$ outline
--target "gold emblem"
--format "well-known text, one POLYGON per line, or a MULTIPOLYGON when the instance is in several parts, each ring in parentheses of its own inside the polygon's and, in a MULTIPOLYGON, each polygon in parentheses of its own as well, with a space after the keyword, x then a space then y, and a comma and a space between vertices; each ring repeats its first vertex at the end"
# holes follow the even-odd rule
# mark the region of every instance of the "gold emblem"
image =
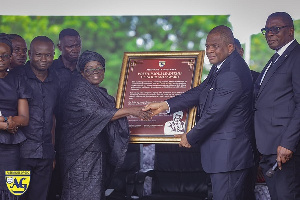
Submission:
POLYGON ((166 63, 166 61, 159 61, 159 67, 164 67, 166 63))
POLYGON ((22 195, 28 189, 30 181, 30 171, 5 171, 5 175, 6 183, 7 187, 12 194, 17 195, 22 195))

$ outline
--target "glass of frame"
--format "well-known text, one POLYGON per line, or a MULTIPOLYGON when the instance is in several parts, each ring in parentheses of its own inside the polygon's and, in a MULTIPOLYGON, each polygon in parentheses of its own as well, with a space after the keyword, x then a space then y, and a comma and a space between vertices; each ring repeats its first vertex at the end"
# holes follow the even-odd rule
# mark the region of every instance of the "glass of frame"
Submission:
MULTIPOLYGON (((201 77, 203 68, 204 55, 204 51, 177 51, 175 52, 125 52, 124 55, 116 100, 116 107, 118 108, 142 105, 146 105, 152 102, 159 102, 171 98, 199 85, 201 81, 201 77)), ((128 117, 130 132, 130 143, 179 143, 181 140, 173 135, 189 131, 195 125, 196 107, 188 110, 184 110, 173 114, 161 113, 150 120, 143 121, 136 117, 128 117)))

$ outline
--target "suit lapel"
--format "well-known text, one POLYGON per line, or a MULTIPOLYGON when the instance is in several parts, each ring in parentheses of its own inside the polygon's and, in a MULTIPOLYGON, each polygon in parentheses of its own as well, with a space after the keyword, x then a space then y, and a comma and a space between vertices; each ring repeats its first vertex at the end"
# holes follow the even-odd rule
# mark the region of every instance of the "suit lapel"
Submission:
POLYGON ((202 114, 206 107, 207 102, 210 91, 214 90, 215 84, 216 79, 219 74, 224 72, 229 66, 229 64, 233 58, 237 55, 238 55, 237 51, 235 51, 230 55, 229 55, 223 63, 218 71, 213 74, 212 71, 216 66, 213 66, 207 78, 209 78, 209 80, 206 85, 204 90, 202 94, 201 92, 201 98, 199 98, 202 99, 201 103, 201 108, 199 113, 200 119, 202 116, 202 114))
POLYGON ((209 92, 210 89, 213 85, 213 83, 215 79, 216 75, 214 75, 214 71, 215 71, 217 67, 214 65, 213 65, 207 77, 208 82, 207 80, 205 87, 205 88, 201 94, 201 96, 198 108, 199 110, 199 118, 203 117, 202 116, 202 114, 204 110, 205 105, 206 105, 209 92))
POLYGON ((263 75, 265 72, 267 68, 271 62, 271 60, 269 60, 267 64, 266 64, 264 68, 261 72, 256 80, 255 84, 254 85, 254 97, 258 97, 258 93, 259 93, 261 85, 260 87, 260 84, 261 80, 263 76, 263 75))
POLYGON ((270 67, 265 76, 261 86, 260 87, 259 94, 260 94, 268 83, 271 78, 277 70, 282 64, 285 59, 286 59, 287 55, 287 54, 283 53, 285 54, 283 54, 278 58, 277 62, 274 63, 272 67, 270 67))
MULTIPOLYGON (((258 98, 260 94, 261 94, 265 87, 269 83, 270 79, 274 76, 275 72, 277 71, 279 67, 281 67, 284 61, 286 60, 290 53, 295 47, 298 44, 296 40, 295 41, 290 44, 290 45, 283 53, 273 65, 274 66, 270 67, 265 76, 261 86, 260 87, 257 97, 258 98)), ((268 64, 267 63, 266 68, 269 64, 269 61, 268 64)))
POLYGON ((226 59, 216 73, 216 76, 215 77, 219 76, 217 75, 219 74, 227 70, 225 69, 229 67, 229 62, 230 64, 231 60, 235 58, 238 54, 236 50, 234 50, 226 59))

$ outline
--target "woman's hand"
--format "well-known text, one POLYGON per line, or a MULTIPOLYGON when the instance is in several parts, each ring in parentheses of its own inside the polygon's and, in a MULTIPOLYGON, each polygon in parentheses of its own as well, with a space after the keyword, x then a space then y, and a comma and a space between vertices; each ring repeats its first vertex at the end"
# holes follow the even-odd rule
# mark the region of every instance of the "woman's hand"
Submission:
POLYGON ((152 115, 152 111, 150 110, 145 111, 141 110, 145 107, 143 106, 138 106, 134 107, 127 108, 130 109, 130 112, 132 116, 138 117, 142 119, 143 120, 147 120, 151 119, 152 115))
POLYGON ((7 130, 9 133, 13 133, 13 134, 17 132, 18 128, 17 123, 13 121, 13 117, 11 116, 9 116, 7 122, 8 122, 8 126, 7 130))
POLYGON ((143 120, 147 120, 151 119, 151 118, 153 114, 151 110, 150 109, 145 111, 141 110, 145 107, 143 106, 133 106, 135 107, 131 107, 123 108, 119 109, 112 118, 111 121, 124 117, 132 115, 133 116, 141 118, 143 120))

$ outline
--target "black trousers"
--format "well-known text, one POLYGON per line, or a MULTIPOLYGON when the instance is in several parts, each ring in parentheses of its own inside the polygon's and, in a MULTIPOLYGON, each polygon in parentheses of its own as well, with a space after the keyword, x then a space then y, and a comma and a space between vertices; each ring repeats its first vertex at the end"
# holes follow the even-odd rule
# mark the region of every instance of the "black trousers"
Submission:
POLYGON ((268 188, 270 195, 272 200, 300 200, 300 156, 294 155, 289 161, 282 165, 282 170, 277 170, 274 175, 270 178, 265 175, 268 170, 273 166, 276 161, 277 155, 263 155, 261 162, 260 160, 260 165, 262 169, 268 188))
POLYGON ((213 196, 213 200, 243 200, 245 199, 246 191, 247 183, 246 185, 248 174, 252 172, 251 171, 252 168, 247 168, 249 169, 244 169, 236 171, 220 173, 210 174, 212 185, 213 196))
POLYGON ((49 191, 47 196, 47 200, 59 200, 61 196, 62 192, 62 180, 60 164, 58 157, 57 156, 55 167, 52 173, 51 182, 49 187, 49 191))
POLYGON ((255 191, 255 184, 257 179, 257 175, 258 165, 255 165, 249 169, 249 172, 247 176, 246 175, 245 186, 245 191, 244 200, 256 200, 255 194, 254 189, 255 191))
POLYGON ((22 199, 27 200, 46 200, 47 195, 51 179, 51 177, 53 166, 53 159, 49 159, 29 158, 21 158, 20 162, 20 166, 21 170, 30 170, 31 172, 30 184, 26 192, 22 195, 22 199))
POLYGON ((10 200, 17 199, 17 196, 13 195, 8 189, 6 183, 5 175, 5 171, 12 171, 19 170, 19 157, 20 151, 19 144, 0 144, 0 200, 10 200))

